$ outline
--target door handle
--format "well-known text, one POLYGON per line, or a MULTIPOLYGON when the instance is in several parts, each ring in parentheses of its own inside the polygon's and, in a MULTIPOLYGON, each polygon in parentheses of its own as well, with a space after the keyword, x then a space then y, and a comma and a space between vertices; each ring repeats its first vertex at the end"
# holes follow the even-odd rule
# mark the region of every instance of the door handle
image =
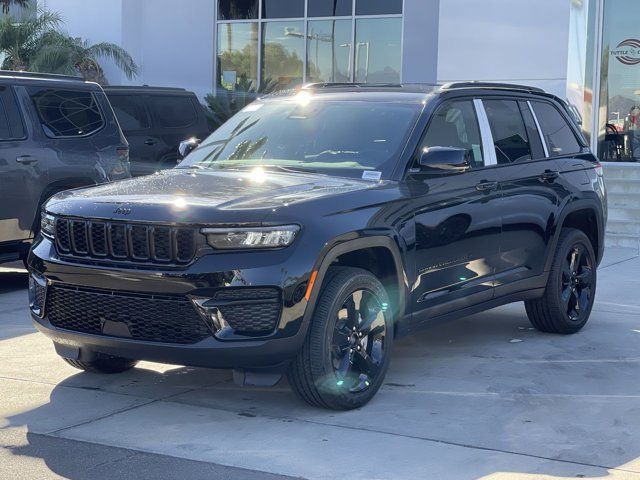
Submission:
POLYGON ((152 146, 156 144, 157 142, 156 140, 152 139, 148 139, 144 141, 145 145, 152 146))
POLYGON ((19 156, 16 158, 16 162, 25 165, 33 164, 39 161, 35 158, 29 155, 25 155, 23 156, 19 156))
POLYGON ((545 182, 552 183, 557 179, 559 178, 561 172, 549 170, 545 170, 545 172, 539 177, 542 182, 545 182))
POLYGON ((498 187, 498 182, 496 181, 492 181, 490 182, 482 182, 476 185, 476 189, 477 191, 486 192, 492 191, 497 189, 498 187))

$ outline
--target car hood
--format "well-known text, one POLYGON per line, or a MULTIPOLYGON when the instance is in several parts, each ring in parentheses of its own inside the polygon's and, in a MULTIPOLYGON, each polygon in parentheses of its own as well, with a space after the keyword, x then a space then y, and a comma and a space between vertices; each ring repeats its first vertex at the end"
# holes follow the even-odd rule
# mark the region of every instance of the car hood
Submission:
POLYGON ((315 174, 257 170, 207 170, 178 168, 147 176, 94 187, 63 192, 55 196, 47 203, 46 210, 55 214, 91 218, 180 223, 208 223, 212 221, 234 224, 260 222, 274 210, 329 196, 334 196, 376 187, 380 182, 374 182, 315 174))

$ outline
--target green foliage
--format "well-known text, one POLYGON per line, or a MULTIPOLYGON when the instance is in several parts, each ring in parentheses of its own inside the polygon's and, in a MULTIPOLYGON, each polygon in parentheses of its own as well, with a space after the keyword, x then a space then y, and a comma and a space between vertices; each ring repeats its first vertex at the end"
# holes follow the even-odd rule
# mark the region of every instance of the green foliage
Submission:
POLYGON ((7 15, 0 16, 0 53, 4 54, 3 69, 12 70, 78 75, 88 80, 106 84, 106 79, 99 60, 111 59, 130 80, 138 74, 138 67, 128 53, 118 45, 106 42, 92 44, 80 38, 73 38, 61 30, 63 20, 58 13, 33 7, 25 9, 19 18, 7 15))

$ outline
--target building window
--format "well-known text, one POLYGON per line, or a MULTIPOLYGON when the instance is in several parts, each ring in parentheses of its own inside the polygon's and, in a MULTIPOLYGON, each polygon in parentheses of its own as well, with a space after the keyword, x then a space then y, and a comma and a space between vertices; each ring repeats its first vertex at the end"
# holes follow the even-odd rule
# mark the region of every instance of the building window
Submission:
POLYGON ((598 143, 598 154, 603 161, 616 161, 635 162, 640 161, 640 35, 638 31, 638 18, 640 18, 640 2, 636 0, 606 0, 604 4, 604 21, 602 62, 600 93, 600 111, 598 143))
POLYGON ((216 86, 229 90, 259 90, 264 87, 291 88, 305 82, 327 82, 396 83, 401 81, 402 35, 402 0, 218 0, 216 86))
POLYGON ((258 55, 258 23, 219 23, 217 35, 218 60, 217 67, 218 85, 229 90, 235 89, 237 85, 247 82, 254 86, 257 85, 258 77, 257 73, 258 55))
POLYGON ((355 83, 396 83, 400 82, 401 59, 400 54, 401 48, 402 18, 368 18, 356 20, 355 62, 355 83))
POLYGON ((307 43, 307 82, 349 82, 351 78, 350 60, 352 37, 352 20, 341 19, 343 20, 317 20, 308 22, 307 43))

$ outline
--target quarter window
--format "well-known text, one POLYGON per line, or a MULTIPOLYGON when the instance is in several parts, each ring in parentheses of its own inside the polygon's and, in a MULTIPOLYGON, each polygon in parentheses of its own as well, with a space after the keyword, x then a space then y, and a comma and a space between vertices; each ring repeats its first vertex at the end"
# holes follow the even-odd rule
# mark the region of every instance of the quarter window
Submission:
POLYGON ((531 160, 531 149, 528 136, 520 110, 517 102, 509 100, 485 100, 483 102, 492 132, 497 159, 498 164, 507 164, 522 161, 531 160))
POLYGON ((551 156, 557 156, 571 154, 580 152, 581 146, 571 128, 567 122, 557 109, 551 104, 545 102, 533 101, 532 105, 537 118, 551 156))
POLYGON ((194 123, 196 115, 193 103, 189 97, 177 96, 152 96, 150 100, 150 104, 154 111, 159 126, 165 128, 172 128, 185 127, 194 123))
POLYGON ((433 116, 421 144, 421 149, 438 146, 465 149, 468 161, 472 168, 476 168, 484 166, 481 136, 474 106, 471 100, 459 100, 447 102, 440 106, 433 116))
POLYGON ((104 121, 99 107, 95 97, 92 93, 87 91, 30 89, 31 97, 39 116, 46 135, 52 137, 76 137, 88 135, 95 132, 104 126, 104 121))

